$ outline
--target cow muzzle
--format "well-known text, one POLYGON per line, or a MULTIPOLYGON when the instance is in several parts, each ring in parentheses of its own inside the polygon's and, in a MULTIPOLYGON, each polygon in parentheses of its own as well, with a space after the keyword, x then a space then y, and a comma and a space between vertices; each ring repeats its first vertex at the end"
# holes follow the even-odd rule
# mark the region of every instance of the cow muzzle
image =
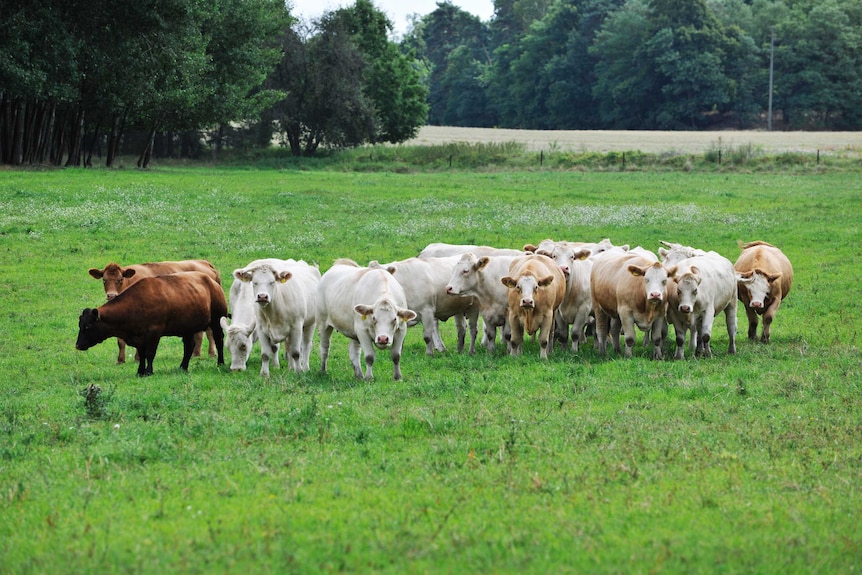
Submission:
POLYGON ((760 309, 764 307, 764 305, 762 301, 751 301, 749 306, 756 309, 760 309))
POLYGON ((526 309, 533 309, 534 307, 534 301, 533 299, 523 298, 520 303, 520 307, 526 309))
POLYGON ((649 295, 649 300, 654 303, 661 302, 663 299, 663 294, 660 292, 651 292, 649 295))
POLYGON ((691 306, 687 305, 680 305, 678 309, 680 313, 683 313, 687 314, 692 312, 691 306))
POLYGON ((383 349, 388 348, 391 343, 391 338, 387 335, 378 335, 375 340, 375 344, 378 348, 383 349))
POLYGON ((261 305, 266 305, 270 303, 268 294, 258 294, 255 302, 261 305))

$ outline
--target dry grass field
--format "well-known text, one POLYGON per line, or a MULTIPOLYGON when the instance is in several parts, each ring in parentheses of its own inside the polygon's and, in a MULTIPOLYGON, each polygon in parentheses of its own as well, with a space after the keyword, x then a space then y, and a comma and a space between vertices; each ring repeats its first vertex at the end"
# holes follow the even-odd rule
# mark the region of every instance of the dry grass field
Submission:
POLYGON ((529 151, 569 151, 602 152, 636 150, 647 153, 677 152, 686 153, 700 153, 718 147, 734 147, 751 145, 769 152, 797 151, 835 153, 862 153, 862 132, 706 131, 702 132, 688 131, 556 131, 424 126, 415 139, 408 141, 406 145, 434 145, 458 142, 479 143, 498 143, 514 141, 524 143, 529 151))

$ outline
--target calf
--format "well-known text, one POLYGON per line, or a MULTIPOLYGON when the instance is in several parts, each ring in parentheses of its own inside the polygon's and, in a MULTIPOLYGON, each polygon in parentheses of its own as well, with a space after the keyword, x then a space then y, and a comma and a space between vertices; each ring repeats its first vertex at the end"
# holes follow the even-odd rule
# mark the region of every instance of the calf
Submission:
POLYGON ((368 267, 382 267, 394 275, 405 292, 408 308, 414 310, 418 315, 416 321, 421 321, 423 328, 423 337, 426 344, 426 355, 433 355, 434 351, 445 351, 445 346, 439 333, 438 321, 445 321, 453 316, 456 325, 459 353, 464 351, 467 327, 469 322, 470 336, 469 354, 475 353, 475 344, 478 328, 479 305, 472 296, 463 296, 447 293, 446 286, 456 263, 460 259, 457 255, 448 257, 412 258, 380 266, 375 262, 370 263, 368 267))
POLYGON ((187 370, 195 342, 195 334, 208 329, 212 330, 219 365, 224 364, 223 349, 223 333, 219 324, 220 318, 227 314, 227 306, 222 288, 207 274, 196 272, 182 272, 168 275, 142 279, 97 309, 84 309, 79 319, 79 331, 76 344, 77 350, 86 350, 110 337, 118 337, 137 348, 139 359, 138 376, 147 376, 153 374, 153 362, 161 336, 176 336, 182 338, 184 351, 180 369, 187 370))
POLYGON ((713 251, 705 254, 681 260, 676 265, 677 269, 668 285, 667 294, 668 305, 667 314, 668 321, 674 325, 676 340, 676 348, 675 359, 684 359, 685 336, 686 330, 691 330, 696 355, 711 357, 712 353, 710 343, 713 320, 719 313, 724 312, 729 341, 728 354, 734 354, 736 350, 735 341, 737 330, 737 283, 733 263, 713 251))
POLYGON ((743 304, 749 321, 748 338, 753 340, 757 339, 758 316, 763 316, 763 325, 761 339, 762 343, 769 343, 771 325, 783 300, 790 293, 793 277, 793 269, 789 260, 780 249, 765 242, 758 241, 741 245, 742 252, 734 265, 738 286, 738 298, 743 304))
POLYGON ((318 286, 321 278, 318 268, 303 261, 268 259, 253 261, 245 267, 234 271, 234 278, 251 283, 257 336, 261 347, 261 376, 270 377, 270 361, 278 368, 278 344, 284 342, 290 370, 307 372, 316 320, 318 286))
POLYGON ((372 367, 376 357, 375 348, 382 350, 388 349, 393 363, 395 380, 402 379, 400 364, 403 342, 406 335, 407 325, 417 317, 417 313, 407 308, 407 300, 403 289, 393 275, 381 268, 361 268, 353 260, 339 259, 324 273, 320 281, 317 314, 320 338, 321 372, 326 371, 332 333, 335 329, 350 339, 349 354, 357 378, 364 378, 359 355, 363 354, 366 368, 364 377, 367 381, 373 379, 372 367))
POLYGON ((446 288, 447 293, 465 296, 475 296, 478 300, 479 308, 484 324, 484 333, 482 343, 491 354, 495 349, 497 327, 502 328, 504 340, 508 334, 508 289, 501 283, 501 279, 509 273, 509 266, 516 256, 484 256, 478 257, 469 251, 460 257, 453 270, 446 288))
POLYGON ((597 345, 602 356, 606 353, 607 339, 612 320, 617 320, 619 328, 615 326, 612 334, 614 351, 621 352, 617 329, 621 329, 625 337, 625 357, 631 357, 635 339, 635 326, 650 334, 653 344, 653 359, 662 359, 662 345, 665 333, 666 291, 668 276, 675 272, 675 268, 667 269, 660 263, 637 253, 608 253, 597 259, 593 266, 590 280, 592 305, 596 320, 597 345))
MULTIPOLYGON (((257 339, 256 327, 257 322, 254 308, 255 304, 252 283, 235 277, 229 292, 228 302, 230 309, 230 317, 221 317, 220 324, 225 332, 225 344, 231 358, 230 370, 235 371, 245 371, 254 343, 257 339)), ((274 353, 273 358, 274 367, 278 367, 278 354, 274 353)))
MULTIPOLYGON (((123 267, 115 263, 110 263, 102 269, 92 268, 87 272, 94 278, 102 280, 107 300, 117 297, 122 291, 145 277, 154 277, 184 271, 198 271, 211 276, 218 283, 222 283, 219 274, 212 264, 206 260, 184 260, 180 261, 168 261, 137 264, 123 267)), ((126 362, 126 344, 122 339, 118 339, 118 352, 117 363, 121 364, 126 362)), ((200 356, 203 333, 197 335, 193 352, 194 357, 200 356)), ((209 354, 212 358, 216 354, 215 345, 211 333, 207 332, 209 343, 209 354)))
POLYGON ((508 289, 508 318, 511 334, 509 351, 513 355, 520 355, 525 331, 532 336, 539 332, 540 354, 541 359, 547 359, 549 350, 553 344, 554 316, 565 297, 566 283, 563 273, 558 265, 547 256, 536 254, 517 258, 511 262, 508 275, 501 278, 501 283, 508 289))

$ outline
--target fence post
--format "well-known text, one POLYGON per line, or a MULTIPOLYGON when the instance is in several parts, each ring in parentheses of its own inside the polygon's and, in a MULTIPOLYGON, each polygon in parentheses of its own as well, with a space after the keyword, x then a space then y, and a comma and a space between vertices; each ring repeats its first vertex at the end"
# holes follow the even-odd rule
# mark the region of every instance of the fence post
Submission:
POLYGON ((540 153, 540 167, 544 166, 543 165, 543 150, 541 150, 540 153))

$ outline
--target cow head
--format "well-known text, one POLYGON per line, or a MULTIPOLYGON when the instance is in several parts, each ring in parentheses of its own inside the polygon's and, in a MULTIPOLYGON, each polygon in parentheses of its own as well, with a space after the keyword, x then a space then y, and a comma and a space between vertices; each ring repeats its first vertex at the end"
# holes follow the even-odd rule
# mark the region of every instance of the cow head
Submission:
POLYGON ((396 332, 407 329, 407 322, 411 321, 418 316, 414 311, 400 308, 389 300, 384 298, 371 305, 358 304, 353 308, 357 315, 356 320, 362 324, 356 327, 357 331, 361 330, 370 335, 374 345, 380 349, 387 349, 394 343, 396 332))
POLYGON ((76 350, 86 350, 103 341, 109 337, 102 328, 99 310, 87 308, 83 310, 79 318, 79 331, 75 346, 76 350))
POLYGON ((530 274, 526 274, 516 278, 509 276, 505 276, 500 280, 506 287, 517 292, 519 301, 519 307, 526 309, 531 309, 535 307, 538 294, 540 289, 549 285, 553 282, 554 276, 550 275, 542 278, 538 278, 530 274))
POLYGON ((446 293, 452 295, 477 295, 477 287, 479 284, 479 278, 478 274, 485 268, 490 261, 488 256, 477 258, 473 253, 469 252, 464 254, 454 267, 452 274, 446 288, 446 293))
POLYGON ((765 309, 768 305, 771 295, 775 289, 774 285, 781 277, 781 273, 773 274, 769 274, 759 269, 746 272, 737 272, 736 277, 738 284, 740 290, 745 289, 748 295, 749 303, 750 307, 756 309, 765 309))
POLYGON ((123 291, 125 280, 135 275, 135 269, 124 269, 115 263, 110 263, 102 270, 94 268, 89 269, 89 274, 96 279, 101 279, 108 300, 112 300, 116 297, 123 291))
POLYGON ((278 271, 269 266, 263 266, 250 269, 242 269, 234 271, 234 276, 242 281, 251 282, 253 291, 252 292, 254 299, 260 306, 265 307, 270 304, 274 296, 277 283, 285 283, 293 276, 292 272, 286 270, 278 271))
POLYGON ((231 358, 230 370, 234 371, 245 371, 252 349, 256 324, 230 324, 228 317, 221 317, 220 324, 225 332, 225 343, 231 358))
POLYGON ((694 309, 697 300, 698 288, 701 283, 702 278, 697 267, 692 266, 689 271, 678 276, 674 274, 673 279, 676 286, 676 290, 678 302, 678 312, 686 314, 691 313, 694 309))
POLYGON ((648 300, 652 303, 659 303, 663 301, 666 295, 666 287, 669 276, 674 276, 678 267, 666 268, 659 262, 655 262, 645 266, 640 266, 633 264, 628 265, 627 270, 634 276, 643 278, 645 286, 645 293, 648 300))

